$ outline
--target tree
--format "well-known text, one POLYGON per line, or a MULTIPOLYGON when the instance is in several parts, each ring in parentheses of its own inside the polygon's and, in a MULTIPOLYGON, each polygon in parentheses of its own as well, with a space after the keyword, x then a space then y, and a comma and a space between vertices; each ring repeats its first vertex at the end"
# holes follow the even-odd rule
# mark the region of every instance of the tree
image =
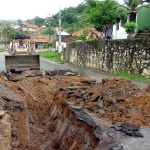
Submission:
POLYGON ((62 18, 62 22, 64 22, 68 24, 71 24, 77 21, 77 19, 76 14, 75 16, 76 11, 74 7, 70 7, 68 8, 64 8, 66 9, 62 10, 61 14, 63 14, 61 20, 62 18))
POLYGON ((121 7, 115 0, 103 0, 105 1, 99 0, 85 0, 87 6, 86 13, 88 13, 88 18, 90 22, 94 25, 97 30, 102 31, 103 31, 105 26, 108 25, 112 26, 115 23, 122 18, 125 18, 126 16, 126 12, 125 8, 121 7))
MULTIPOLYGON (((41 34, 46 35, 48 35, 49 33, 49 28, 47 28, 43 30, 42 29, 41 34)), ((55 35, 56 33, 57 32, 53 29, 50 29, 50 36, 51 35, 55 35)))
POLYGON ((4 39, 5 44, 10 42, 12 40, 13 36, 15 36, 16 33, 14 28, 11 27, 10 23, 4 23, 3 25, 2 23, 1 30, 0 36, 4 39))
POLYGON ((133 12, 131 11, 136 11, 137 7, 141 4, 143 0, 124 0, 125 6, 128 10, 128 11, 133 12))
POLYGON ((16 31, 15 34, 15 36, 22 35, 27 35, 28 32, 27 31, 19 30, 21 31, 16 31))
MULTIPOLYGON (((87 20, 87 14, 84 13, 85 7, 86 9, 85 3, 82 3, 80 4, 76 7, 72 7, 66 8, 62 10, 61 11, 61 17, 62 23, 62 27, 66 29, 67 32, 73 32, 82 28, 89 26, 90 23, 87 20)), ((59 16, 59 13, 58 13, 52 16, 53 21, 54 20, 58 20, 59 16)), ((58 27, 58 24, 57 25, 58 27)))
POLYGON ((128 12, 129 16, 129 22, 133 22, 131 21, 135 22, 136 20, 136 11, 139 5, 141 5, 145 2, 148 2, 149 0, 144 1, 142 0, 124 0, 124 4, 126 5, 124 5, 128 12))
POLYGON ((22 26, 23 25, 23 21, 19 19, 20 20, 17 20, 18 25, 22 26))
POLYGON ((32 19, 28 19, 27 22, 34 23, 38 26, 40 27, 40 26, 44 25, 45 21, 46 20, 37 16, 36 17, 32 19))

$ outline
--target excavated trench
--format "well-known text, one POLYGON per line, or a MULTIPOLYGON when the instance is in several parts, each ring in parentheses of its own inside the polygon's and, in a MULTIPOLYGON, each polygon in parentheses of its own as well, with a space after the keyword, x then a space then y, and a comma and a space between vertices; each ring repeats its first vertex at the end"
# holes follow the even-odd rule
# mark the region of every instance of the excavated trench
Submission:
MULTIPOLYGON (((145 126, 150 126, 150 119, 147 112, 150 112, 150 100, 149 87, 145 90, 138 89, 131 81, 122 79, 115 79, 111 80, 105 79, 100 83, 98 83, 94 80, 80 76, 69 70, 65 71, 61 70, 49 71, 45 72, 41 71, 26 71, 21 74, 8 74, 4 72, 0 72, 0 134, 1 132, 0 143, 1 150, 94 150, 98 149, 107 150, 115 150, 121 139, 127 138, 125 134, 131 135, 126 132, 121 132, 121 128, 128 126, 129 128, 134 127, 138 132, 138 127, 145 126)), ((132 136, 136 136, 137 134, 132 133, 132 136)), ((142 136, 139 131, 138 135, 142 136)))

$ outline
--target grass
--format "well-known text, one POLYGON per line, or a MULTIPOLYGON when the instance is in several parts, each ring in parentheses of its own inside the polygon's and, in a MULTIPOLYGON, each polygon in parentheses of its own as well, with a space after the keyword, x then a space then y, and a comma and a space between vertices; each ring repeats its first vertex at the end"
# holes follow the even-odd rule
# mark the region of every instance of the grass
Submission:
POLYGON ((40 52, 38 53, 40 56, 50 60, 58 62, 62 62, 61 58, 61 54, 57 52, 53 52, 53 51, 48 50, 46 51, 40 52))
POLYGON ((0 52, 4 52, 5 51, 0 49, 0 52))
POLYGON ((147 78, 141 75, 134 74, 130 73, 122 72, 118 72, 114 75, 126 78, 137 81, 143 82, 150 83, 150 78, 147 78))

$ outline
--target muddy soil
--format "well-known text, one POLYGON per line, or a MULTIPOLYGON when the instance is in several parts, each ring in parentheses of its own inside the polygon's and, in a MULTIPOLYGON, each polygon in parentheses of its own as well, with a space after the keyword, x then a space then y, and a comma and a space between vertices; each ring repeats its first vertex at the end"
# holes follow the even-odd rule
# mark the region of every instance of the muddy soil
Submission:
POLYGON ((150 127, 150 93, 149 88, 141 90, 129 80, 121 79, 103 79, 101 83, 97 83, 96 81, 89 78, 83 77, 69 70, 58 70, 56 71, 26 71, 21 74, 10 74, 3 72, 0 73, 0 137, 0 144, 1 150, 69 150, 93 150, 100 149, 105 150, 114 149, 119 144, 120 140, 126 138, 126 136, 123 132, 117 131, 113 128, 114 125, 118 125, 124 123, 135 125, 139 127, 145 126, 150 127))

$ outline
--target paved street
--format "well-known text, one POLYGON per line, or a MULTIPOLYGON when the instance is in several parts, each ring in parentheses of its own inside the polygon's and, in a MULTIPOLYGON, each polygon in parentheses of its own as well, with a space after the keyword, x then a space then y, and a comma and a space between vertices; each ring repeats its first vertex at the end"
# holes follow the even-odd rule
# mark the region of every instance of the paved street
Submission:
MULTIPOLYGON (((116 77, 112 76, 106 74, 99 71, 98 71, 91 69, 84 69, 80 67, 72 66, 74 65, 64 64, 60 64, 56 62, 50 61, 46 59, 42 58, 39 59, 41 59, 40 62, 40 66, 41 70, 52 70, 61 69, 63 70, 70 69, 77 72, 81 73, 81 74, 91 78, 94 79, 98 80, 96 81, 101 81, 103 77, 104 78, 114 78, 116 77)), ((9 53, 5 52, 4 53, 0 53, 0 71, 5 70, 5 63, 4 56, 9 53)), ((148 84, 147 83, 143 83, 135 81, 134 82, 139 86, 137 87, 143 88, 147 87, 148 84)))
MULTIPOLYGON (((40 66, 41 70, 53 70, 60 69, 64 70, 68 69, 79 72, 80 73, 84 75, 92 78, 98 80, 96 81, 101 81, 102 78, 112 78, 112 77, 105 74, 103 74, 97 71, 89 69, 86 69, 86 70, 80 67, 72 66, 74 65, 63 64, 59 64, 59 63, 48 60, 41 57, 40 60, 40 66)), ((1 72, 3 70, 5 70, 5 63, 4 56, 8 54, 7 52, 3 53, 0 53, 0 68, 1 72)))
POLYGON ((55 70, 60 69, 64 70, 69 69, 80 73, 81 74, 86 76, 97 80, 97 81, 101 81, 102 78, 114 78, 111 76, 107 75, 103 73, 103 74, 98 71, 97 71, 90 69, 84 69, 80 67, 75 66, 67 64, 60 64, 56 62, 50 61, 43 58, 41 58, 41 69, 44 70, 55 70))
POLYGON ((8 53, 0 53, 0 70, 5 70, 5 62, 4 55, 8 53))

